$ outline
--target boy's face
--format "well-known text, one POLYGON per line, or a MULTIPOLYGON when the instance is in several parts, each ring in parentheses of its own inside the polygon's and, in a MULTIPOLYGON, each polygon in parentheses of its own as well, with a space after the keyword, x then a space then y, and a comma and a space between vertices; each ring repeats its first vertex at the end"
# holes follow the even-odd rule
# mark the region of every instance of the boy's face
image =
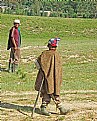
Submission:
POLYGON ((56 49, 56 47, 54 47, 49 44, 48 45, 49 50, 54 49, 56 49))
POLYGON ((16 23, 13 25, 17 28, 20 26, 18 25, 20 24, 16 23))

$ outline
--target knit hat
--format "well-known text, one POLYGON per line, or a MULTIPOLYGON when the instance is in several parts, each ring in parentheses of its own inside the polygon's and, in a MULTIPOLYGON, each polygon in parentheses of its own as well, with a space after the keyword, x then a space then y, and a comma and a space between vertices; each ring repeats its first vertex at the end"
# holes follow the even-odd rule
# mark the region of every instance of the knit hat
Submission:
POLYGON ((57 47, 58 45, 59 40, 60 42, 60 38, 53 38, 48 41, 48 46, 49 44, 53 47, 57 47))

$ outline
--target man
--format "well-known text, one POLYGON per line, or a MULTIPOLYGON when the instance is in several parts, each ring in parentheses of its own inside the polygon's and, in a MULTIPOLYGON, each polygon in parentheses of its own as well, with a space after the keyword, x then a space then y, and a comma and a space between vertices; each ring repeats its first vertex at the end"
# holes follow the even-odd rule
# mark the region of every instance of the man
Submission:
POLYGON ((8 45, 7 49, 8 51, 11 47, 10 57, 9 62, 9 69, 8 69, 10 72, 10 67, 11 65, 11 69, 13 73, 17 68, 19 63, 20 56, 20 52, 21 38, 20 29, 19 28, 20 24, 20 20, 14 20, 14 25, 10 30, 9 34, 8 45))
POLYGON ((49 116, 50 114, 46 109, 47 105, 50 103, 52 97, 52 99, 53 99, 55 103, 57 108, 60 110, 60 114, 66 114, 68 111, 69 110, 65 109, 61 102, 60 97, 60 88, 62 81, 62 67, 61 58, 59 54, 56 49, 58 45, 58 43, 60 40, 60 38, 54 38, 50 39, 47 46, 48 46, 49 50, 47 50, 43 51, 41 55, 38 57, 37 62, 39 63, 38 67, 38 69, 40 64, 40 68, 36 79, 35 86, 35 90, 39 91, 40 86, 43 78, 44 80, 43 85, 41 91, 42 102, 41 107, 41 112, 44 116, 45 115, 49 116))

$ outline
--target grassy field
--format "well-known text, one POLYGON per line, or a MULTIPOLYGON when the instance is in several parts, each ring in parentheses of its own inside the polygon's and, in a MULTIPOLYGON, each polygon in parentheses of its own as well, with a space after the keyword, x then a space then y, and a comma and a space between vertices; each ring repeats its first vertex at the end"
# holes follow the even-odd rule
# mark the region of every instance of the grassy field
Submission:
POLYGON ((46 49, 45 47, 49 39, 57 36, 61 38, 61 41, 59 46, 58 49, 62 57, 63 63, 63 81, 62 90, 96 90, 97 88, 97 20, 95 19, 69 19, 59 18, 37 17, 29 17, 23 16, 9 15, 5 15, 1 14, 1 26, 0 24, 1 32, 0 42, 1 54, 1 68, 7 68, 8 65, 9 51, 6 51, 8 35, 9 30, 12 25, 13 27, 13 20, 19 18, 21 22, 22 43, 21 52, 21 64, 18 73, 12 74, 2 71, 1 74, 1 83, 2 91, 11 90, 17 91, 30 90, 28 91, 33 90, 37 71, 33 62, 33 59, 37 58, 42 51, 46 49))
MULTIPOLYGON (((37 70, 33 61, 40 55, 43 50, 47 49, 46 46, 49 39, 56 36, 61 38, 58 49, 62 57, 63 67, 63 81, 61 89, 61 97, 62 101, 65 105, 70 107, 72 111, 68 115, 62 116, 55 112, 55 107, 53 101, 48 109, 54 112, 50 117, 46 117, 39 114, 39 108, 35 112, 35 117, 33 121, 77 121, 97 121, 97 100, 96 102, 97 94, 97 19, 85 19, 59 18, 37 17, 20 16, 12 15, 5 15, 1 14, 0 33, 0 66, 1 64, 0 71, 0 78, 1 98, 0 111, 1 115, 0 120, 3 121, 32 121, 31 116, 32 105, 33 105, 37 94, 34 89, 34 85, 38 70, 37 70), (21 22, 21 27, 20 27, 22 35, 21 58, 19 69, 16 73, 8 73, 7 71, 8 67, 9 51, 6 50, 9 30, 13 24, 13 20, 18 18, 21 22), (18 110, 19 109, 24 112, 22 113, 18 110)), ((39 97, 39 101, 36 107, 40 107, 41 101, 39 97)))

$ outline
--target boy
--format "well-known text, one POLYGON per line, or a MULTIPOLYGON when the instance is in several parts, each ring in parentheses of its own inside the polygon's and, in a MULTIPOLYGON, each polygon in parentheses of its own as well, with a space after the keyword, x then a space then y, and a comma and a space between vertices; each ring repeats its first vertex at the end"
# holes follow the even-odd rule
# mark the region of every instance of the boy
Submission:
POLYGON ((41 55, 39 56, 37 60, 40 66, 39 72, 38 72, 35 84, 35 90, 39 91, 40 86, 43 78, 44 80, 43 85, 41 91, 42 102, 41 107, 41 112, 44 116, 45 115, 49 116, 50 114, 46 109, 47 106, 50 102, 52 97, 52 99, 53 99, 55 103, 57 108, 60 110, 60 114, 65 114, 69 111, 65 109, 61 103, 60 96, 60 88, 62 81, 62 67, 61 58, 59 54, 56 49, 58 45, 58 43, 60 40, 60 38, 53 38, 49 40, 48 43, 47 47, 50 49, 48 50, 43 51, 41 55))
POLYGON ((8 71, 10 71, 10 64, 12 64, 11 68, 13 73, 18 66, 20 57, 20 52, 21 38, 20 29, 19 28, 20 24, 20 20, 14 20, 14 25, 11 29, 9 34, 8 45, 7 49, 8 51, 11 47, 10 57, 9 62, 9 67, 8 71))

